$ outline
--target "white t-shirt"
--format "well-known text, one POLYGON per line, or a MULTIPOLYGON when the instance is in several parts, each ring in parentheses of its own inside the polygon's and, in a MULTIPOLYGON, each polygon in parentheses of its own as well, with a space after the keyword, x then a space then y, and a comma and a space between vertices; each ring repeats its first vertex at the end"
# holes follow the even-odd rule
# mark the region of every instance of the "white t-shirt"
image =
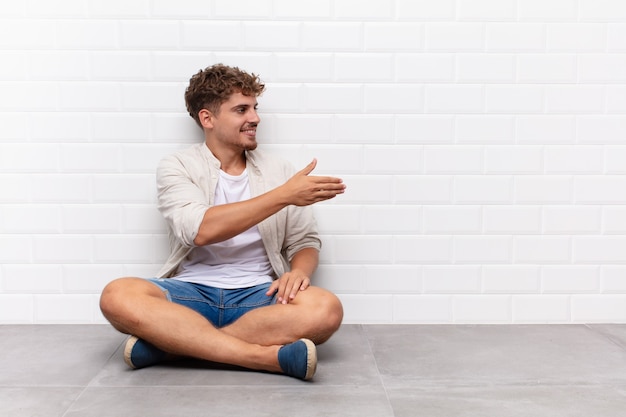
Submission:
MULTIPOLYGON (((194 248, 180 266, 174 279, 206 285, 213 287, 230 289, 235 288, 245 288, 272 281, 273 271, 257 226, 253 227, 230 239, 221 242, 194 248)), ((215 205, 227 204, 246 200, 250 198, 250 191, 247 170, 237 177, 219 170, 220 176, 216 188, 215 205)))

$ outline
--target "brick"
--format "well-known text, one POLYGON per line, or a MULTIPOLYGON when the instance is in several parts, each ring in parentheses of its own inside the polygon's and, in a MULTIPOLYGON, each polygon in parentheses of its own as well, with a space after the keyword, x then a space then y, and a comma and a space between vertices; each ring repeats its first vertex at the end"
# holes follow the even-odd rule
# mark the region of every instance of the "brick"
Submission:
POLYGON ((483 210, 483 224, 484 232, 490 234, 513 234, 517 235, 524 234, 535 234, 541 232, 541 209, 537 207, 502 206, 496 207, 485 207, 483 210))
POLYGON ((69 51, 59 51, 47 52, 33 52, 29 54, 28 67, 26 73, 30 75, 30 79, 35 80, 87 80, 89 76, 89 61, 87 52, 69 51))
POLYGON ((544 149, 544 164, 546 173, 567 174, 565 173, 580 174, 598 174, 603 172, 605 160, 604 155, 604 149, 596 146, 577 146, 573 147, 555 146, 546 146, 544 149))
POLYGON ((295 82, 299 81, 304 82, 321 82, 330 81, 332 77, 333 65, 333 60, 331 54, 297 53, 283 54, 279 53, 274 56, 275 65, 277 69, 276 74, 277 81, 295 82))
POLYGON ((30 112, 37 111, 52 111, 57 110, 57 105, 59 98, 59 88, 56 83, 44 82, 27 81, 25 82, 0 82, 0 89, 3 93, 0 97, 0 111, 26 111, 30 112), (37 97, 37 100, 32 100, 31 97, 37 97))
POLYGON ((173 153, 181 148, 186 148, 186 145, 170 144, 157 145, 133 144, 121 145, 121 170, 126 173, 138 173, 153 174, 160 160, 166 156, 173 153))
POLYGON ((37 293, 60 293, 62 289, 62 277, 60 265, 7 265, 4 267, 3 286, 5 292, 10 293, 24 293, 28 294, 37 293))
MULTIPOLYGON (((515 64, 516 60, 516 56, 512 54, 490 54, 469 53, 465 54, 456 54, 456 70, 458 80, 462 82, 491 83, 513 83, 516 79, 516 68, 515 64)), ((521 55, 518 59, 522 59, 521 55)))
POLYGON ((362 33, 363 29, 362 23, 352 22, 305 22, 302 26, 302 45, 303 49, 313 51, 358 51, 362 49, 363 39, 362 33))
POLYGON ((606 25, 598 23, 555 23, 547 25, 547 47, 550 52, 572 52, 576 53, 587 52, 601 52, 605 51, 607 44, 607 32, 606 25))
POLYGON ((621 52, 626 51, 626 23, 614 23, 608 25, 608 51, 619 51, 621 52))
POLYGON ((570 83, 576 83, 578 79, 577 65, 578 59, 577 55, 573 54, 527 54, 518 56, 517 61, 517 65, 518 81, 526 83, 557 83, 561 84, 570 83))
POLYGON ((607 266, 601 266, 601 283, 602 293, 615 293, 626 294, 626 280, 624 279, 624 275, 626 272, 626 266, 614 266, 611 265, 607 266))
POLYGON ((572 202, 573 194, 573 186, 571 178, 566 176, 525 176, 515 178, 515 202, 523 204, 566 204, 572 202))
POLYGON ((399 236, 395 238, 393 255, 395 262, 411 264, 421 263, 424 264, 440 264, 442 263, 447 264, 452 262, 453 250, 453 241, 451 237, 445 236, 399 236))
MULTIPOLYGON (((240 49, 244 41, 244 34, 242 24, 237 21, 223 21, 208 20, 204 21, 186 21, 182 23, 181 36, 181 47, 187 50, 203 49, 222 50, 240 49)), ((200 68, 210 65, 209 61, 200 68)))
POLYGON ((34 256, 35 263, 87 263, 91 262, 93 256, 92 243, 92 239, 89 235, 84 236, 63 234, 58 236, 53 235, 49 236, 40 235, 35 237, 33 246, 34 256))
POLYGON ((480 267, 474 266, 442 266, 438 267, 430 266, 425 266, 423 272, 423 289, 424 293, 444 294, 475 293, 480 292, 481 282, 481 276, 480 267))
POLYGON ((301 41, 300 26, 298 23, 288 22, 243 22, 244 43, 245 47, 254 50, 276 50, 297 49, 300 45, 301 41))
POLYGON ((518 323, 569 323, 571 319, 570 302, 570 297, 563 295, 516 295, 512 297, 513 322, 518 323))
POLYGON ((131 80, 142 81, 148 81, 151 79, 152 59, 149 53, 139 52, 94 52, 90 54, 90 68, 91 79, 107 81, 110 80, 120 80, 127 81, 131 80))
POLYGON ((386 23, 364 23, 364 46, 366 51, 414 51, 423 49, 424 41, 424 28, 422 24, 398 22, 386 23))
POLYGON ((62 145, 60 152, 60 164, 63 172, 118 172, 120 168, 120 147, 114 144, 72 144, 70 145, 62 145))
POLYGON ((0 173, 0 188, 3 190, 0 194, 0 202, 5 203, 25 202, 29 200, 31 191, 31 179, 23 174, 8 174, 0 173))
POLYGON ((91 138, 91 133, 90 114, 84 113, 77 113, 52 112, 48 113, 40 113, 36 115, 37 122, 30 125, 30 136, 34 142, 66 143, 69 142, 88 142, 91 138))
POLYGON ((397 18, 403 20, 454 20, 456 13, 456 5, 454 0, 440 0, 436 2, 432 2, 427 0, 396 0, 396 8, 397 18))
POLYGON ((553 144, 551 143, 561 144, 574 143, 576 136, 576 118, 569 116, 539 115, 541 116, 520 116, 516 118, 515 127, 515 134, 517 139, 520 143, 553 144))
POLYGON ((58 294, 56 295, 35 295, 34 298, 35 323, 47 324, 54 323, 93 323, 97 304, 95 299, 90 295, 75 294, 69 295, 58 294))
POLYGON ((481 86, 469 85, 430 85, 425 88, 426 100, 426 112, 431 113, 476 113, 483 112, 484 108, 484 91, 481 86))
POLYGON ((119 85, 108 82, 70 82, 60 84, 59 89, 59 105, 62 110, 75 111, 112 111, 120 108, 121 100, 121 94, 119 85))
MULTIPOLYGON (((333 139, 339 143, 372 144, 391 144, 394 138, 390 134, 393 130, 394 120, 392 115, 335 115, 333 122, 333 139)), ((413 159, 405 164, 396 164, 384 163, 381 165, 379 160, 374 164, 368 164, 370 171, 390 170, 386 172, 415 172, 416 168, 420 163, 419 159, 413 159)), ((410 151, 408 155, 402 155, 403 158, 411 157, 415 153, 410 151)), ((399 149, 408 149, 403 147, 398 146, 399 149)))
POLYGON ((448 176, 407 176, 400 176, 394 179, 395 187, 395 201, 401 204, 408 203, 431 204, 443 204, 452 202, 452 177, 448 176))
POLYGON ((486 86, 485 91, 486 111, 490 113, 542 113, 544 105, 544 95, 543 88, 524 85, 517 85, 513 86, 505 85, 498 85, 496 86, 486 86))
POLYGON ((548 2, 541 0, 525 0, 518 4, 518 16, 520 20, 529 21, 575 21, 578 16, 578 4, 577 0, 553 0, 548 2))
POLYGON ((0 29, 0 48, 4 49, 19 50, 24 50, 37 49, 41 50, 52 49, 55 45, 56 24, 53 20, 37 19, 28 19, 16 18, 14 19, 3 19, 0 29))
POLYGON ((133 2, 127 2, 123 0, 92 0, 89 4, 89 12, 92 17, 115 17, 119 18, 138 17, 148 17, 150 8, 148 0, 141 0, 133 2))
POLYGON ((453 297, 453 318, 455 323, 510 323, 512 319, 511 297, 503 295, 463 295, 453 297))
POLYGON ((275 122, 275 140, 279 143, 318 143, 327 141, 331 135, 332 127, 332 118, 327 115, 283 115, 275 122))
POLYGON ((0 294, 0 323, 9 324, 32 324, 34 320, 34 303, 32 295, 10 294, 0 294))
POLYGON ((626 206, 610 206, 608 207, 604 207, 602 211, 602 230, 604 234, 626 234, 626 206))
POLYGON ((105 286, 114 279, 120 277, 125 276, 123 266, 114 264, 109 265, 105 264, 95 264, 83 265, 76 264, 72 265, 64 265, 62 274, 63 278, 63 283, 64 293, 74 294, 100 294, 105 286))
POLYGON ((515 137, 515 120, 512 116, 496 115, 477 115, 467 116, 463 115, 456 118, 455 132, 455 136, 458 142, 463 143, 512 143, 515 137))
POLYGON ((156 201, 155 174, 97 174, 93 176, 93 188, 94 202, 101 203, 152 203, 156 201))
POLYGON ((510 263, 512 259, 512 239, 507 236, 454 236, 454 261, 457 263, 473 263, 477 264, 482 263, 510 263))
POLYGON ((626 113, 626 87, 622 86, 613 86, 607 90, 607 113, 626 113))
POLYGON ((425 49, 428 51, 443 51, 466 52, 475 52, 484 50, 484 42, 485 32, 483 24, 475 23, 466 23, 427 23, 425 27, 425 49))
POLYGON ((83 174, 74 174, 63 173, 59 174, 38 174, 30 176, 32 199, 38 202, 73 203, 89 202, 91 198, 91 183, 89 175, 83 174))
POLYGON ((119 206, 115 205, 100 205, 90 204, 88 205, 76 204, 62 206, 61 214, 63 229, 64 233, 88 234, 97 233, 119 233, 122 229, 122 212, 119 206))
POLYGON ((418 207, 410 206, 390 206, 385 205, 381 206, 371 206, 363 208, 363 224, 362 228, 364 233, 369 234, 414 234, 419 233, 421 229, 419 211, 418 207))
POLYGON ((234 2, 227 0, 215 0, 214 7, 214 16, 220 18, 226 18, 247 19, 252 18, 261 19, 265 18, 266 19, 271 17, 271 11, 272 7, 271 0, 245 0, 234 2))
MULTIPOLYGON (((393 54, 385 53, 370 53, 366 54, 360 53, 341 53, 334 56, 334 72, 335 78, 339 81, 347 82, 364 81, 370 82, 381 81, 391 81, 393 78, 393 54)), ((380 86, 369 84, 366 87, 380 88, 380 86)), ((401 96, 391 96, 394 97, 403 97, 401 96)))
POLYGON ((424 233, 431 234, 451 234, 455 235, 462 234, 477 234, 481 232, 482 224, 482 212, 480 207, 466 206, 425 206, 422 210, 423 225, 424 233))
POLYGON ((481 173, 483 168, 483 148, 475 146, 431 146, 424 147, 424 172, 428 174, 441 174, 445 173, 454 174, 474 174, 481 173))
POLYGON ((187 18, 198 19, 207 18, 210 16, 211 8, 211 4, 203 0, 177 0, 175 3, 168 0, 152 0, 152 16, 167 18, 187 18))
POLYGON ((185 108, 184 99, 184 91, 180 84, 161 84, 143 83, 141 84, 126 84, 122 86, 121 95, 122 109, 129 111, 179 111, 185 108))
POLYGON ((117 113, 96 113, 91 115, 91 134, 94 140, 98 142, 120 142, 124 143, 133 142, 147 142, 151 140, 150 135, 152 120, 149 115, 141 114, 117 113))
POLYGON ((421 171, 423 151, 421 147, 407 146, 403 146, 397 145, 392 147, 384 146, 366 145, 364 150, 365 166, 368 167, 366 173, 397 174, 414 174, 421 171))
POLYGON ((544 293, 558 293, 562 294, 583 293, 598 293, 600 285, 600 272, 598 267, 594 266, 585 266, 578 265, 574 266, 544 266, 542 269, 542 289, 544 293))
POLYGON ((507 204, 512 202, 513 194, 513 182, 512 178, 505 176, 468 175, 456 177, 454 183, 454 199, 457 204, 507 204))
POLYGON ((393 3, 384 1, 382 2, 364 2, 357 0, 335 0, 333 3, 334 13, 334 17, 347 20, 387 20, 393 17, 393 3))
POLYGON ((393 299, 393 321, 399 323, 452 323, 452 296, 446 295, 396 295, 393 299))
POLYGON ((399 293, 403 294, 410 293, 420 293, 422 289, 422 272, 421 267, 400 265, 402 266, 387 265, 383 266, 366 266, 360 279, 364 282, 364 291, 367 293, 399 293))
POLYGON ((457 17, 459 20, 494 21, 501 21, 514 20, 516 16, 517 3, 513 0, 465 0, 457 4, 457 17))
POLYGON ((599 86, 587 85, 579 85, 571 86, 547 86, 545 90, 546 98, 546 110, 550 113, 600 113, 604 110, 606 94, 604 88, 599 86))
POLYGON ((343 179, 346 185, 349 189, 341 198, 342 202, 351 203, 372 203, 387 204, 393 202, 393 190, 392 185, 393 179, 391 176, 375 175, 361 175, 357 176, 344 176, 343 179), (376 189, 377 193, 372 193, 372 189, 376 189))
POLYGON ((397 80, 403 82, 452 82, 455 77, 455 60, 454 55, 441 53, 442 54, 416 54, 404 53, 402 54, 397 54, 395 58, 395 72, 397 80))
POLYGON ((343 322, 347 324, 350 323, 390 323, 393 318, 393 296, 388 294, 337 294, 344 308, 344 317, 343 322))
POLYGON ((393 255, 392 248, 392 238, 387 236, 336 236, 335 241, 334 255, 337 263, 354 263, 387 264, 391 263, 393 255))
POLYGON ((499 174, 509 173, 522 174, 540 174, 543 169, 543 153, 541 147, 527 146, 487 146, 485 149, 485 172, 499 174))
POLYGON ((571 260, 571 244, 570 239, 566 236, 517 236, 514 240, 514 263, 546 264, 553 263, 569 263, 571 260))
POLYGON ((626 54, 595 54, 591 55, 579 55, 579 81, 586 83, 623 83, 626 79, 626 75, 620 69, 626 66, 626 54))
POLYGON ((321 234, 357 234, 361 232, 362 227, 362 223, 360 211, 360 207, 356 205, 345 206, 333 205, 319 205, 315 207, 316 217, 321 234))
POLYGON ((575 236, 573 239, 573 260, 578 263, 623 263, 624 256, 623 249, 626 244, 626 237, 622 236, 575 236))
POLYGON ((364 87, 364 99, 365 111, 369 113, 419 113, 423 111, 424 106, 423 102, 424 90, 422 86, 410 84, 395 84, 391 85, 379 84, 369 84, 364 87), (389 97, 395 98, 389 101, 389 97))
POLYGON ((120 24, 120 37, 122 49, 169 49, 176 48, 181 44, 180 35, 180 30, 178 22, 174 21, 161 21, 157 20, 143 21, 134 21, 122 21, 120 24))
POLYGON ((18 204, 11 204, 2 208, 0 212, 2 216, 0 220, 1 229, 3 233, 61 233, 60 210, 58 206, 45 204, 30 204, 26 205, 18 204))
POLYGON ((580 142, 584 143, 601 144, 622 144, 624 136, 626 133, 626 118, 619 116, 580 116, 577 120, 577 136, 580 142))
POLYGON ((623 323, 626 316, 626 295, 605 295, 574 295, 571 300, 572 322, 586 323, 601 322, 623 323))
POLYGON ((10 235, 4 232, 0 241, 0 260, 3 264, 14 263, 29 263, 33 261, 32 257, 33 255, 33 242, 31 237, 27 235, 10 235))
POLYGON ((56 41, 59 49, 103 50, 108 49, 118 49, 120 37, 118 22, 114 20, 104 20, 90 19, 88 20, 71 20, 57 21, 54 29, 56 37, 56 41))
POLYGON ((53 172, 58 170, 59 150, 58 145, 50 144, 0 144, 0 170, 7 172, 53 172))
POLYGON ((587 204, 622 204, 626 203, 626 176, 592 176, 582 177, 574 178, 574 194, 576 202, 587 204))
POLYGON ((614 20, 623 21, 626 17, 626 4, 619 0, 580 0, 579 11, 581 20, 600 21, 616 21, 614 20))
POLYGON ((94 237, 93 250, 93 258, 96 263, 126 263, 130 262, 137 263, 147 263, 155 261, 155 249, 154 238, 150 235, 123 235, 99 235, 94 237))
MULTIPOLYGON (((364 272, 362 266, 358 266, 330 265, 320 264, 312 279, 313 284, 329 290, 336 294, 349 294, 354 293, 357 288, 359 293, 364 281, 363 276, 364 272)), ((381 281, 379 276, 377 281, 381 281)))
POLYGON ((482 288, 484 293, 500 293, 505 294, 509 293, 518 294, 534 294, 539 293, 540 287, 540 268, 537 266, 513 265, 487 265, 482 268, 483 273, 482 288))
POLYGON ((274 0, 274 16, 281 18, 293 18, 316 19, 329 19, 331 15, 331 0, 302 0, 294 3, 292 0, 274 0))
POLYGON ((30 135, 30 129, 27 122, 29 116, 23 113, 15 113, 3 112, 0 116, 0 125, 2 125, 2 129, 0 131, 0 141, 5 142, 22 142, 28 139, 30 135))
POLYGON ((504 23, 487 23, 486 28, 486 48, 488 51, 511 52, 521 52, 544 51, 546 43, 546 32, 545 25, 534 23, 518 23, 514 24, 504 23))
POLYGON ((552 206, 543 207, 543 228, 545 233, 552 234, 586 234, 599 233, 601 228, 601 218, 602 216, 600 207, 552 206))
POLYGON ((454 136, 454 120, 451 116, 441 115, 399 115, 394 119, 396 120, 395 129, 396 138, 399 143, 434 143, 438 144, 445 143, 451 143, 454 136))

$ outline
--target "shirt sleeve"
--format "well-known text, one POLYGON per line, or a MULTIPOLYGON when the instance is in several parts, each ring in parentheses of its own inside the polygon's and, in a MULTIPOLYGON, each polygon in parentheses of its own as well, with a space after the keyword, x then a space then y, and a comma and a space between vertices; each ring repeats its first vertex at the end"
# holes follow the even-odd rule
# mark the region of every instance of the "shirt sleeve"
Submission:
POLYGON ((157 169, 157 186, 158 208, 168 224, 171 235, 187 247, 195 247, 194 241, 206 211, 210 206, 207 196, 199 185, 194 182, 188 168, 180 157, 172 154, 161 161, 157 169))

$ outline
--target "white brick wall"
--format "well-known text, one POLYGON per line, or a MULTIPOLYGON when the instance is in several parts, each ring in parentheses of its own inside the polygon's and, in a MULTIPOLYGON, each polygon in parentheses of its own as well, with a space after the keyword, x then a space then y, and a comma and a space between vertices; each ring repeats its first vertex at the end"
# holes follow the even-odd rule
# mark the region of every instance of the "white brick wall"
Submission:
POLYGON ((324 245, 316 282, 338 293, 345 305, 347 322, 408 323, 533 323, 626 322, 626 3, 619 0, 252 0, 35 0, 2 2, 0 14, 0 323, 103 323, 97 307, 100 290, 110 279, 125 275, 151 276, 168 253, 164 224, 155 208, 154 169, 161 156, 202 139, 201 132, 186 114, 182 95, 188 78, 199 69, 220 61, 260 74, 269 89, 260 100, 262 145, 302 166, 317 156, 319 174, 341 175, 348 186, 347 194, 316 207, 324 245))

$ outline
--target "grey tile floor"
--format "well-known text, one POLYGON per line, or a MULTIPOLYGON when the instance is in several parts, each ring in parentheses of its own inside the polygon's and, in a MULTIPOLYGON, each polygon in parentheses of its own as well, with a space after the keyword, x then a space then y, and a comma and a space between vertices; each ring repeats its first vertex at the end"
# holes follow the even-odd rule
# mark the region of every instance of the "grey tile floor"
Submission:
POLYGON ((603 417, 626 416, 626 325, 502 325, 498 326, 446 325, 344 325, 328 343, 319 347, 318 373, 310 383, 283 376, 222 367, 196 361, 181 362, 133 371, 123 363, 121 349, 125 337, 106 325, 78 325, 22 326, 0 325, 0 417, 175 416, 376 416, 451 416, 544 417, 566 416, 603 417))

